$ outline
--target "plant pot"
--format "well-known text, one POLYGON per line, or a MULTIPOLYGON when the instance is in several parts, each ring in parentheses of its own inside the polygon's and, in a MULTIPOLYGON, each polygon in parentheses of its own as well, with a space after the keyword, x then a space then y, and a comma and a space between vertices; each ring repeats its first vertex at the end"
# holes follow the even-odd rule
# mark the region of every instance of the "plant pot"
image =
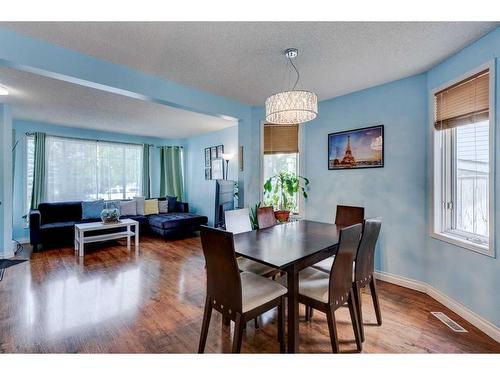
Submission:
POLYGON ((275 217, 277 221, 282 222, 286 222, 289 220, 290 212, 289 210, 279 210, 274 212, 275 217))

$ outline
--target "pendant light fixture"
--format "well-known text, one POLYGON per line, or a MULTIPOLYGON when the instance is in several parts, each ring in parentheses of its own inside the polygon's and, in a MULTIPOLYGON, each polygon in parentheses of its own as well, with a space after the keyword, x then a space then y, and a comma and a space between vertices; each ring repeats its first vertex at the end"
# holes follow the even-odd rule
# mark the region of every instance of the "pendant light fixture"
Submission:
POLYGON ((296 90, 300 77, 299 71, 292 60, 298 56, 298 50, 295 48, 289 48, 284 51, 284 54, 297 74, 296 80, 291 90, 280 92, 269 97, 265 100, 266 114, 266 121, 273 124, 298 124, 307 122, 316 118, 318 111, 318 104, 317 95, 312 92, 304 90, 296 90))

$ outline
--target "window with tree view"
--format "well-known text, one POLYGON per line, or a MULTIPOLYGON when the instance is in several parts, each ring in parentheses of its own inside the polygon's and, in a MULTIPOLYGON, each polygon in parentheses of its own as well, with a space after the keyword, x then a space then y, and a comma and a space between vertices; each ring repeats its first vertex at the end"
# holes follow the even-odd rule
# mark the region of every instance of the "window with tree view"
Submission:
MULTIPOLYGON (((299 169, 298 125, 284 125, 264 124, 264 145, 263 168, 263 181, 265 182, 270 178, 277 175, 281 172, 287 172, 294 175, 298 175, 299 169)), ((280 201, 281 198, 279 193, 274 191, 274 186, 272 191, 264 194, 264 205, 268 206, 272 205, 275 209, 279 209, 280 201)), ((295 214, 299 214, 299 204, 298 193, 294 193, 287 202, 288 209, 295 214)))
MULTIPOLYGON (((46 136, 46 198, 47 202, 61 201, 102 199, 108 200, 119 199, 128 199, 141 194, 142 164, 142 145, 76 139, 51 136, 46 136)), ((28 164, 27 169, 27 203, 31 199, 33 147, 33 141, 28 138, 27 157, 28 164)))

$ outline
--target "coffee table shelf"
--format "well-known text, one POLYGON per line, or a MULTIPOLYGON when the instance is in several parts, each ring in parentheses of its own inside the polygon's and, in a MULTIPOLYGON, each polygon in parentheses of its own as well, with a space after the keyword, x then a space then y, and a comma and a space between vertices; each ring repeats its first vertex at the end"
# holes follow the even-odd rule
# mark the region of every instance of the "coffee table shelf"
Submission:
POLYGON ((84 257, 84 244, 91 243, 100 242, 124 238, 127 238, 127 248, 130 252, 131 244, 131 237, 134 237, 135 243, 135 250, 138 251, 139 247, 139 226, 137 221, 130 219, 123 219, 116 223, 106 224, 99 222, 75 224, 75 236, 74 240, 75 252, 78 252, 80 257, 84 257), (95 232, 112 229, 118 229, 121 228, 126 228, 125 231, 101 234, 97 234, 89 236, 85 236, 85 232, 95 232), (134 231, 130 230, 134 226, 134 231))

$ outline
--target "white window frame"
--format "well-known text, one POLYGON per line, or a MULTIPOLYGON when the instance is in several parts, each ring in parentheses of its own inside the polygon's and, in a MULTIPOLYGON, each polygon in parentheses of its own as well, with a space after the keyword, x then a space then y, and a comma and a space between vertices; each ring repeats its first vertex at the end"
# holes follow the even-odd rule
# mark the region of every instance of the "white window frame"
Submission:
MULTIPOLYGON (((260 171, 259 176, 260 184, 259 188, 260 188, 259 196, 260 202, 264 202, 264 190, 263 186, 265 181, 264 180, 264 127, 266 123, 265 121, 260 121, 260 171)), ((303 124, 298 124, 298 142, 299 148, 298 167, 298 175, 305 176, 305 156, 303 151, 304 149, 303 145, 304 139, 304 129, 303 124)), ((302 194, 299 189, 298 195, 298 199, 299 213, 291 213, 292 218, 300 219, 306 217, 306 208, 305 199, 302 194)))
MULTIPOLYGON (((429 228, 430 236, 435 239, 439 240, 488 256, 495 258, 495 153, 495 61, 492 60, 432 90, 429 96, 429 127, 430 135, 429 182, 429 214, 430 212, 429 228), (489 171, 488 175, 489 181, 489 241, 488 245, 479 244, 458 233, 446 232, 443 228, 441 212, 444 204, 443 193, 444 185, 442 179, 443 162, 441 146, 441 138, 443 135, 436 131, 434 127, 435 117, 435 111, 434 98, 436 93, 489 68, 489 171), (435 177, 440 175, 441 179, 435 177)), ((444 146, 450 147, 450 143, 444 146)), ((449 140, 453 137, 446 137, 449 140)), ((447 169, 451 171, 452 167, 447 169)))

